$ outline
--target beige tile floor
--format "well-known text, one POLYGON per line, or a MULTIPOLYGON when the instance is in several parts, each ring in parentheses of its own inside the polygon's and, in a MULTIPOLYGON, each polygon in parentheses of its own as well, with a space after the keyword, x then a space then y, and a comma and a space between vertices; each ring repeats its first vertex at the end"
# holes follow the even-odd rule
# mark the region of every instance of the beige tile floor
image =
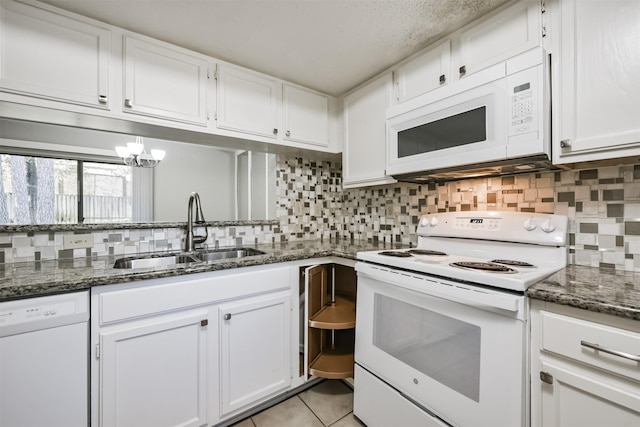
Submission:
POLYGON ((326 380, 280 403, 234 425, 233 427, 357 427, 363 427, 353 416, 353 392, 346 384, 339 380, 326 380))

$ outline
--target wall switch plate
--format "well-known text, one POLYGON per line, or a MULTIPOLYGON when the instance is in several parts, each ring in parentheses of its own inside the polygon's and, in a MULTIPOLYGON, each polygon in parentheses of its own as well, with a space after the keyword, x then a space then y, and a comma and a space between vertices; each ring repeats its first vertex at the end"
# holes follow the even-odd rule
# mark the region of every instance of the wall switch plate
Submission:
POLYGON ((63 235, 63 249, 89 248, 93 247, 93 234, 72 234, 70 235, 63 235))

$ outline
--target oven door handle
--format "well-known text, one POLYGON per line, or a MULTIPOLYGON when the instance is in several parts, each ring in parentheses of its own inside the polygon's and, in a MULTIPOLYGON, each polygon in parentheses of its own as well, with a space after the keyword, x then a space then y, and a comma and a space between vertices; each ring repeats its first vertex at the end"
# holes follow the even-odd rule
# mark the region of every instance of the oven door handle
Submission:
POLYGON ((393 271, 368 264, 358 263, 356 267, 359 275, 363 275, 378 282, 387 283, 424 294, 483 309, 490 308, 495 308, 517 313, 523 308, 523 299, 521 295, 514 295, 461 284, 438 282, 427 277, 406 272, 393 271))

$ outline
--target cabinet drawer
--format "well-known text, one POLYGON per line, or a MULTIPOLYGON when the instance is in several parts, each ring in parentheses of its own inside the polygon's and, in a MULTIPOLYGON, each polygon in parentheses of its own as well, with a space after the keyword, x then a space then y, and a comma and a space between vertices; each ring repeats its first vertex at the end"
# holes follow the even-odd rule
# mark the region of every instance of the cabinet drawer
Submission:
POLYGON ((117 322, 184 308, 214 303, 235 298, 290 288, 290 267, 269 267, 252 270, 250 266, 248 271, 238 270, 231 270, 212 275, 205 275, 194 278, 188 278, 180 277, 176 279, 153 282, 146 286, 102 292, 92 303, 99 305, 99 324, 104 325, 117 322))
POLYGON ((635 380, 640 382, 640 363, 620 355, 611 354, 603 350, 595 350, 592 346, 598 346, 603 349, 621 352, 632 357, 640 357, 640 334, 587 321, 568 317, 548 312, 542 312, 542 350, 558 354, 635 380))

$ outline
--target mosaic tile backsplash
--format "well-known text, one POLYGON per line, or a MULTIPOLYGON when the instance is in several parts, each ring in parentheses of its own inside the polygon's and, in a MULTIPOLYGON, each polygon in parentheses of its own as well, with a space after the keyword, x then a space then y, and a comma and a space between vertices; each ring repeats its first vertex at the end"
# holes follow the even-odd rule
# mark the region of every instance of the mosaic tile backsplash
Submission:
MULTIPOLYGON (((401 183, 382 186, 342 190, 341 163, 297 157, 278 156, 277 187, 277 218, 280 225, 255 225, 224 227, 209 227, 209 238, 206 243, 210 247, 316 239, 341 239, 416 244, 415 229, 420 215, 437 212, 506 210, 563 214, 570 218, 568 263, 596 267, 610 267, 619 270, 640 271, 640 165, 617 166, 583 170, 539 173, 421 185, 401 183)), ((63 236, 71 232, 0 233, 0 263, 111 254, 123 255, 162 250, 178 250, 183 247, 184 228, 92 231, 94 244, 93 248, 63 250, 63 236)))

